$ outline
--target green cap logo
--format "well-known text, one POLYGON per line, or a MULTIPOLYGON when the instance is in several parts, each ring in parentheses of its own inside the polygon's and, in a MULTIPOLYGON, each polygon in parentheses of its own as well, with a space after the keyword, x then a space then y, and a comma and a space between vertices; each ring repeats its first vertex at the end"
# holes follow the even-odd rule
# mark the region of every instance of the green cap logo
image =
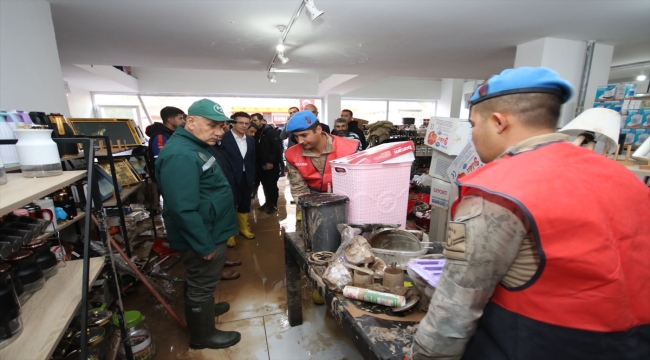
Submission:
POLYGON ((188 116, 201 116, 214 121, 223 122, 221 121, 233 122, 233 120, 228 117, 226 117, 221 106, 213 101, 208 99, 202 99, 195 102, 189 107, 188 112, 188 116))

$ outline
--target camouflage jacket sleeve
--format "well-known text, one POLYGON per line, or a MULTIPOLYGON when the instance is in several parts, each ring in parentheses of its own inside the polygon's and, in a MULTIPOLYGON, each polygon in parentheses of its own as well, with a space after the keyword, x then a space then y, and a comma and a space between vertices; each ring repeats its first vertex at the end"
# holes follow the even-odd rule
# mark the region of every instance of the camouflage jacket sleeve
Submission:
POLYGON ((302 176, 296 168, 290 164, 287 164, 288 178, 290 183, 291 193, 294 201, 298 202, 298 197, 305 194, 309 194, 310 192, 308 185, 302 176))
POLYGON ((463 354, 467 343, 476 330, 478 320, 495 289, 515 260, 527 231, 526 226, 520 217, 515 214, 521 212, 513 208, 514 204, 502 198, 496 202, 490 201, 480 196, 466 196, 458 205, 454 221, 450 221, 444 253, 448 258, 441 278, 431 301, 428 313, 420 323, 412 349, 411 360, 436 359, 459 359, 463 354))

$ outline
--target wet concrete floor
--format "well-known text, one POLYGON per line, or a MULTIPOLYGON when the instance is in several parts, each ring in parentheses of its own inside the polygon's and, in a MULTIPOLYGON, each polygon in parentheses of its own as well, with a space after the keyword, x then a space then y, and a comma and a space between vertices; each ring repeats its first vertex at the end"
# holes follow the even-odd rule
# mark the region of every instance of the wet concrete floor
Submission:
MULTIPOLYGON (((241 332, 243 338, 239 344, 225 350, 188 350, 189 337, 141 284, 124 300, 125 310, 139 310, 145 315, 147 325, 153 334, 156 345, 156 359, 196 360, 201 359, 231 359, 235 360, 258 359, 280 360, 325 359, 361 359, 360 355, 324 305, 315 305, 311 299, 313 288, 303 275, 302 285, 303 313, 303 325, 291 328, 287 318, 285 273, 283 239, 284 232, 300 230, 300 224, 295 221, 295 205, 290 204, 291 197, 287 181, 284 177, 279 180, 280 198, 278 205, 279 211, 270 215, 256 209, 265 202, 263 192, 260 186, 259 199, 253 200, 249 226, 257 238, 251 240, 236 236, 237 246, 228 250, 227 259, 242 259, 243 265, 232 269, 241 273, 240 279, 220 282, 215 293, 215 300, 230 302, 231 310, 216 319, 217 328, 224 330, 235 330, 241 332)), ((159 286, 165 288, 172 307, 179 317, 184 319, 182 282, 171 283, 164 280, 156 280, 159 286)), ((184 269, 180 262, 168 272, 171 277, 183 277, 184 269)))

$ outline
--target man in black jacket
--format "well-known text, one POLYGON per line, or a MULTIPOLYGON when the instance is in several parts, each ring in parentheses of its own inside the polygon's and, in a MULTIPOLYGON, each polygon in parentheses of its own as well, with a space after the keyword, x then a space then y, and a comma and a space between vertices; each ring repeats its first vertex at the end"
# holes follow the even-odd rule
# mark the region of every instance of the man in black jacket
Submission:
POLYGON ((256 134, 256 143, 255 147, 256 155, 256 184, 262 183, 266 201, 259 209, 270 214, 278 210, 277 203, 279 196, 279 190, 277 184, 279 177, 279 172, 277 167, 282 158, 282 146, 277 132, 269 125, 265 124, 266 122, 261 114, 257 113, 251 115, 251 120, 261 128, 256 134))
POLYGON ((358 126, 358 122, 354 120, 353 113, 351 110, 345 109, 341 111, 341 118, 345 119, 348 123, 348 131, 357 135, 361 143, 362 149, 366 149, 368 145, 366 139, 364 132, 358 126))
POLYGON ((171 137, 178 126, 184 126, 186 115, 183 110, 175 107, 167 106, 160 111, 161 123, 156 122, 146 128, 145 133, 149 138, 149 145, 147 149, 146 159, 149 175, 155 183, 155 170, 154 168, 155 160, 169 138, 171 137))

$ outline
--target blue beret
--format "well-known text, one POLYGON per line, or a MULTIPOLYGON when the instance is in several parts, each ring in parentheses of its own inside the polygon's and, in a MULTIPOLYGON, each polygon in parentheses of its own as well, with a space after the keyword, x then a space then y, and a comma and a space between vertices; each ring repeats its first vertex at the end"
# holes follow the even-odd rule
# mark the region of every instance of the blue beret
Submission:
POLYGON ((475 105, 485 100, 501 96, 508 95, 526 93, 546 93, 555 94, 562 98, 562 103, 567 102, 571 97, 573 93, 573 88, 569 82, 559 77, 557 73, 550 69, 542 67, 522 67, 514 69, 507 69, 491 78, 477 89, 469 101, 470 105, 475 105))
POLYGON ((306 130, 311 126, 319 122, 316 116, 312 112, 307 110, 303 110, 294 114, 291 118, 286 126, 286 131, 289 132, 302 131, 306 130))

